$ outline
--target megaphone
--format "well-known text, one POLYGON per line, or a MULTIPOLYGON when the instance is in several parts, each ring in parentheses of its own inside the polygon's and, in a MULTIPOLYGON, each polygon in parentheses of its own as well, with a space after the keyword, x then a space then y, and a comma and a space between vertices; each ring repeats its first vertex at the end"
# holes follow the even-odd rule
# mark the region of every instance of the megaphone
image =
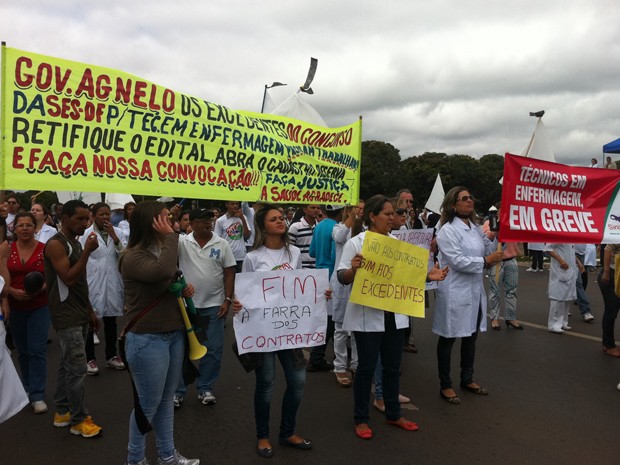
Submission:
MULTIPOLYGON (((196 335, 196 331, 201 329, 195 327, 190 320, 185 300, 182 295, 182 291, 186 286, 185 280, 180 270, 178 273, 178 280, 169 286, 169 291, 176 296, 185 326, 189 344, 189 360, 199 360, 207 353, 207 349, 204 345, 200 343, 196 335)), ((191 306, 194 313, 196 312, 192 302, 191 306)))

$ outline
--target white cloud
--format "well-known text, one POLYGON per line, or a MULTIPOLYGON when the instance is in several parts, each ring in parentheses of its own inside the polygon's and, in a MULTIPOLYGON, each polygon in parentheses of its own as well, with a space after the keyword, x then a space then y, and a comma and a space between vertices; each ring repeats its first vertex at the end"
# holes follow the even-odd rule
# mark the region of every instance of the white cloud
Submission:
POLYGON ((240 0, 171 2, 113 0, 106 2, 23 0, 2 8, 0 27, 8 46, 127 71, 170 88, 234 108, 259 111, 264 85, 279 80, 289 86, 272 90, 272 97, 282 100, 304 81, 311 55, 319 59, 318 71, 313 86, 316 95, 306 97, 331 126, 349 124, 362 114, 364 121, 364 139, 386 140, 401 150, 403 156, 417 155, 427 151, 480 155, 521 150, 529 139, 536 121, 527 112, 546 109, 545 121, 558 161, 584 164, 592 155, 601 158, 602 145, 620 136, 620 94, 616 90, 620 66, 620 5, 616 0, 562 1, 507 0, 503 2, 438 0, 424 3, 401 0, 378 2, 318 0, 308 3, 274 1, 250 2, 240 0))

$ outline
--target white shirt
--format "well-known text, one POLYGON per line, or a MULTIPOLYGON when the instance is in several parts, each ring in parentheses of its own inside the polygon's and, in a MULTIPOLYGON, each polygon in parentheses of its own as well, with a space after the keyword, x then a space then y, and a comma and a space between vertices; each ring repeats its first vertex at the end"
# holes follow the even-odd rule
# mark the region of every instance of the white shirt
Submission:
POLYGON ((58 230, 51 226, 47 224, 43 224, 43 225, 39 232, 35 234, 35 239, 39 241, 40 242, 45 243, 58 232, 58 230))
POLYGON ((295 269, 302 269, 301 254, 297 247, 289 245, 288 250, 284 247, 280 249, 270 249, 264 246, 249 252, 244 260, 242 268, 243 272, 295 269))
POLYGON ((227 241, 214 234, 202 249, 194 237, 194 233, 186 235, 180 235, 178 244, 179 266, 185 277, 186 281, 194 286, 195 292, 192 299, 196 308, 205 308, 219 306, 225 301, 224 276, 224 269, 237 266, 231 248, 227 241))
POLYGON ((437 296, 432 329, 433 333, 447 338, 468 337, 477 332, 477 323, 479 311, 483 312, 479 331, 486 331, 486 316, 487 300, 484 287, 484 257, 496 250, 496 241, 490 241, 479 226, 475 225, 470 226, 456 216, 452 222, 443 224, 437 235, 437 243, 439 250, 438 256, 441 267, 449 265, 449 272, 444 281, 438 281, 437 296))
MULTIPOLYGON (((242 261, 246 255, 243 221, 239 218, 234 216, 229 217, 228 214, 224 214, 215 222, 214 233, 228 241, 236 261, 242 261)), ((250 232, 249 224, 245 215, 244 216, 250 232)))

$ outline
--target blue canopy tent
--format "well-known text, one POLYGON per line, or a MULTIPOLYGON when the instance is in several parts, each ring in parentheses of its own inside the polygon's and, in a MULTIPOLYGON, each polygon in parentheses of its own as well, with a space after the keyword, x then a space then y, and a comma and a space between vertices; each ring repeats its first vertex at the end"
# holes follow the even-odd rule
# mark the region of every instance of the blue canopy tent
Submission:
POLYGON ((620 153, 620 139, 617 139, 605 145, 603 147, 603 153, 620 153))

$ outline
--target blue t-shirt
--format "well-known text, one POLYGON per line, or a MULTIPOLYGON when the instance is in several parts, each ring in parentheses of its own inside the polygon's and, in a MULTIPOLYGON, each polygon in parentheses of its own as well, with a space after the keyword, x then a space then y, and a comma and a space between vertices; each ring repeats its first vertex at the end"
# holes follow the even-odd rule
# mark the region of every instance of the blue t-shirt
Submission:
POLYGON ((332 237, 332 232, 337 223, 334 219, 326 218, 316 225, 310 246, 309 252, 310 256, 316 258, 316 269, 329 269, 330 278, 335 268, 336 250, 335 242, 332 237))

